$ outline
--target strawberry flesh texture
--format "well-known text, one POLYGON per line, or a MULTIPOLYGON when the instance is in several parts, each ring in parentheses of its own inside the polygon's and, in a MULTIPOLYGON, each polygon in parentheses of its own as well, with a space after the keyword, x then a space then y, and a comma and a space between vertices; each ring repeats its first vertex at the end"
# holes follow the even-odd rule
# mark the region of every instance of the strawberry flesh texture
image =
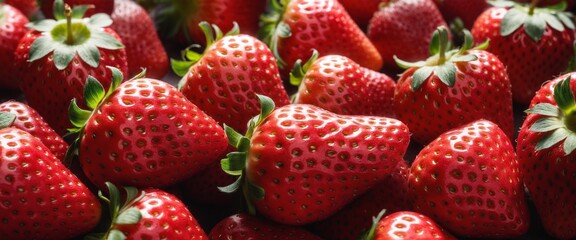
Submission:
POLYGON ((298 239, 305 240, 320 240, 321 238, 312 234, 304 229, 292 226, 282 225, 254 216, 242 213, 236 214, 223 219, 213 227, 209 235, 210 239, 214 240, 237 239, 265 239, 288 240, 294 240, 298 239))
POLYGON ((407 211, 403 211, 390 214, 378 222, 375 235, 374 240, 399 239, 440 239, 451 240, 456 238, 447 232, 432 219, 419 213, 407 211))
POLYGON ((18 89, 19 87, 16 67, 14 65, 14 53, 16 50, 20 39, 29 31, 25 26, 28 22, 28 18, 15 8, 9 5, 0 3, 0 59, 0 77, 0 89, 18 89))

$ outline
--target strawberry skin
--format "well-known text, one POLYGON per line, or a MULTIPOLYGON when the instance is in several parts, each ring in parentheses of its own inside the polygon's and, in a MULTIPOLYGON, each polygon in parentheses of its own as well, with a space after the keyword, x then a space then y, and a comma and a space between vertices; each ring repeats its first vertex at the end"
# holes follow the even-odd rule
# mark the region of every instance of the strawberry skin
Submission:
POLYGON ((529 220, 529 215, 524 194, 520 167, 511 142, 501 129, 493 123, 485 120, 478 120, 471 123, 449 131, 441 135, 425 147, 417 156, 410 169, 409 184, 410 193, 414 198, 414 211, 418 212, 430 217, 451 232, 463 237, 484 238, 512 238, 522 236, 528 230, 529 220))
POLYGON ((393 213, 385 217, 378 222, 373 240, 410 239, 422 239, 455 240, 456 238, 447 232, 432 219, 416 212, 406 211, 402 211, 393 213))
POLYGON ((0 67, 0 76, 3 76, 0 80, 0 89, 19 89, 18 80, 19 82, 17 71, 14 65, 14 54, 21 38, 25 35, 28 30, 25 26, 28 22, 28 18, 15 8, 8 4, 0 3, 0 67))
POLYGON ((0 233, 4 239, 70 239, 85 233, 95 227, 100 219, 101 207, 95 196, 90 192, 88 188, 61 163, 39 139, 19 129, 9 127, 0 130, 0 183, 0 233))
POLYGON ((320 240, 323 239, 301 228, 274 223, 257 217, 242 213, 236 214, 223 219, 214 226, 209 235, 210 239, 215 240, 240 239, 266 239, 289 240, 294 240, 298 239, 305 240, 320 240))
POLYGON ((469 0, 465 1, 457 0, 434 0, 433 2, 437 5, 445 20, 449 23, 453 22, 457 18, 461 19, 462 23, 463 23, 465 28, 470 29, 472 28, 474 23, 478 16, 484 12, 489 6, 488 2, 485 0, 469 0))
POLYGON ((349 14, 350 16, 357 24, 362 30, 366 29, 371 18, 373 17, 374 13, 378 11, 379 5, 381 2, 390 1, 388 0, 339 0, 339 1, 349 14))
POLYGON ((19 10, 27 17, 31 17, 39 11, 38 7, 37 0, 5 0, 4 2, 14 7, 19 10))

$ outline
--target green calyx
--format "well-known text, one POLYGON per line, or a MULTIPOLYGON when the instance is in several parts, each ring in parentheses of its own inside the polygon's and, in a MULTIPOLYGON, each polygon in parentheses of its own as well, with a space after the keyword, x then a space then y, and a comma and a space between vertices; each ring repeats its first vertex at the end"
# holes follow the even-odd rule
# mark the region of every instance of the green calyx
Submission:
POLYGON ((11 126, 14 122, 16 119, 16 115, 12 113, 6 112, 0 112, 0 129, 6 128, 11 126))
POLYGON ((286 68, 286 63, 281 57, 278 51, 278 43, 280 38, 287 38, 291 36, 291 31, 290 26, 283 22, 282 19, 287 6, 291 0, 270 0, 266 12, 260 16, 260 23, 261 27, 258 34, 260 39, 267 44, 274 55, 280 68, 286 68))
POLYGON ((534 107, 525 111, 526 113, 542 115, 543 117, 535 121, 533 125, 529 128, 530 131, 535 132, 550 133, 541 138, 535 147, 536 151, 549 148, 564 140, 563 147, 564 153, 567 155, 573 152, 576 147, 576 105, 573 92, 570 87, 571 76, 569 76, 557 84, 554 89, 554 96, 557 106, 547 103, 536 104, 534 107))
POLYGON ((378 215, 372 218, 372 225, 370 229, 359 238, 362 240, 371 240, 375 239, 376 231, 379 221, 380 221, 386 212, 386 209, 384 209, 380 211, 378 215))
MULTIPOLYGON (((183 77, 188 72, 189 68, 197 62, 202 58, 203 54, 202 52, 193 51, 192 49, 200 49, 201 47, 195 44, 185 49, 181 52, 182 60, 171 59, 171 65, 172 69, 177 76, 183 77)), ((205 51, 216 42, 222 39, 223 37, 236 35, 240 33, 239 27, 237 23, 233 21, 233 28, 228 32, 224 34, 219 27, 213 24, 212 25, 204 21, 199 23, 199 27, 201 28, 204 33, 206 38, 206 42, 205 51)), ((177 85, 180 90, 183 84, 183 83, 182 81, 177 85)))
POLYGON ((256 94, 261 104, 261 110, 260 114, 251 119, 248 124, 248 130, 244 136, 228 126, 224 125, 225 132, 229 140, 229 144, 235 147, 237 151, 227 154, 227 157, 221 160, 221 166, 224 172, 230 175, 238 176, 238 179, 233 183, 224 187, 219 187, 219 190, 223 192, 230 193, 235 192, 241 189, 250 214, 255 214, 255 209, 252 203, 255 200, 260 200, 264 198, 265 190, 247 180, 246 173, 246 163, 251 142, 250 140, 252 136, 254 129, 258 126, 273 112, 275 105, 272 99, 266 96, 256 94))
POLYGON ((155 14, 153 14, 155 24, 161 36, 170 37, 168 38, 174 37, 181 33, 187 42, 192 41, 188 27, 188 21, 199 13, 198 1, 186 0, 136 0, 140 3, 147 1, 152 2, 155 6, 155 14))
POLYGON ((110 26, 112 22, 111 18, 107 15, 103 13, 96 14, 87 19, 82 17, 90 7, 85 5, 76 6, 72 9, 68 6, 63 4, 63 0, 56 0, 54 3, 54 13, 55 19, 47 19, 30 23, 26 26, 43 34, 34 41, 31 47, 29 55, 29 61, 35 61, 44 57, 50 53, 53 53, 54 64, 58 70, 62 70, 67 67, 74 57, 78 54, 80 59, 92 67, 98 67, 100 60, 100 52, 99 48, 113 50, 120 49, 124 47, 114 36, 104 32, 104 28, 110 26))
POLYGON ((473 61, 477 59, 477 56, 468 52, 471 49, 484 49, 488 46, 488 42, 485 42, 473 48, 472 47, 474 41, 471 34, 468 30, 464 30, 464 43, 460 49, 450 49, 451 45, 449 39, 448 31, 444 26, 440 26, 433 34, 430 45, 430 49, 431 57, 424 61, 412 62, 406 62, 394 56, 396 63, 403 68, 417 68, 413 75, 413 78, 411 84, 412 90, 415 91, 432 75, 436 76, 445 84, 450 87, 454 86, 456 79, 456 75, 457 69, 455 65, 456 63, 473 61))
POLYGON ((311 65, 317 60, 319 55, 317 50, 313 49, 312 55, 306 63, 302 64, 302 60, 298 59, 294 64, 292 71, 290 72, 290 76, 289 80, 291 85, 295 86, 299 86, 301 83, 311 65))
POLYGON ((525 33, 535 42, 539 42, 548 26, 555 30, 562 32, 567 28, 570 29, 574 29, 575 27, 572 13, 564 11, 567 7, 565 0, 555 5, 544 7, 537 7, 538 0, 533 0, 531 4, 527 5, 509 1, 500 0, 498 1, 491 1, 491 4, 497 7, 509 8, 502 20, 500 31, 501 36, 508 36, 523 26, 525 33))

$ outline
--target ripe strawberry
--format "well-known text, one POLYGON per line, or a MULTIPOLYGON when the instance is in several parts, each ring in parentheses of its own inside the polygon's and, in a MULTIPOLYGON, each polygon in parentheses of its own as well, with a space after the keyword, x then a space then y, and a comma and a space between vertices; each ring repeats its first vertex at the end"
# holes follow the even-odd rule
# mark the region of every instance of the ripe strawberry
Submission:
POLYGON ((173 67, 178 75, 183 76, 179 86, 181 92, 192 102, 218 122, 226 124, 241 132, 246 132, 246 123, 260 111, 258 100, 255 94, 269 94, 278 106, 290 104, 289 98, 282 84, 274 56, 265 44, 252 36, 238 33, 237 27, 223 36, 221 30, 215 25, 210 26, 207 22, 203 22, 199 26, 203 29, 208 44, 203 54, 187 50, 185 54, 189 61, 172 61, 173 67))
POLYGON ((240 176, 234 184, 220 189, 227 192, 232 192, 242 187, 250 213, 257 211, 264 216, 279 223, 293 225, 303 225, 327 218, 386 177, 402 158, 408 146, 409 136, 407 127, 401 122, 391 118, 379 117, 338 115, 312 105, 300 104, 287 105, 274 110, 274 105, 270 98, 258 95, 262 103, 262 114, 250 121, 250 128, 245 137, 228 127, 224 127, 232 145, 240 151, 228 154, 228 158, 222 160, 223 169, 229 174, 240 176))
POLYGON ((89 77, 86 84, 86 104, 91 111, 80 109, 74 99, 70 106, 70 118, 75 127, 71 132, 79 133, 70 150, 78 149, 78 158, 87 177, 101 190, 106 180, 116 184, 140 187, 161 187, 171 185, 190 177, 218 159, 226 150, 227 140, 223 129, 211 118, 190 102, 174 87, 163 81, 145 78, 137 78, 124 82, 120 70, 111 68, 113 78, 111 88, 106 92, 96 79, 89 77))
POLYGON ((112 23, 109 17, 101 14, 82 19, 71 17, 82 16, 82 8, 77 7, 71 12, 66 10, 61 0, 56 0, 55 14, 57 15, 57 20, 48 19, 30 24, 31 31, 22 38, 15 53, 16 57, 15 61, 20 77, 21 87, 28 103, 32 108, 36 109, 57 133, 64 134, 71 125, 66 114, 71 100, 75 98, 81 101, 86 77, 91 76, 101 80, 104 86, 109 86, 111 77, 105 66, 113 66, 120 69, 123 73, 127 73, 126 54, 119 38, 115 32, 107 27, 112 23), (68 29, 68 22, 72 27, 68 29))
POLYGON ((208 239, 206 234, 197 221, 184 204, 183 202, 173 195, 162 190, 152 188, 148 188, 141 190, 131 187, 124 188, 126 195, 125 199, 122 199, 119 189, 110 183, 106 183, 110 197, 106 198, 100 193, 100 197, 110 204, 109 209, 112 220, 109 228, 105 234, 92 235, 100 239, 124 239, 128 240, 145 239, 186 239, 195 240, 208 239))
POLYGON ((366 237, 361 239, 370 240, 406 239, 457 239, 447 232, 432 219, 416 212, 408 211, 395 212, 383 218, 384 210, 374 220, 373 229, 368 233, 366 237))
POLYGON ((7 101, 0 104, 0 112, 2 112, 14 114, 15 118, 8 126, 16 128, 25 131, 41 140, 44 145, 59 159, 63 161, 69 145, 51 128, 35 110, 24 103, 13 101, 7 101))
POLYGON ((512 238, 522 236, 528 230, 529 216, 521 178, 520 167, 511 142, 501 129, 492 122, 485 120, 478 120, 468 124, 445 132, 420 151, 410 169, 409 184, 410 193, 414 198, 414 211, 418 212, 430 217, 451 232, 463 237, 484 238, 512 238))
POLYGON ((321 56, 330 54, 346 56, 362 66, 374 70, 379 70, 382 65, 382 58, 374 46, 337 0, 270 0, 268 12, 262 16, 260 35, 272 50, 278 60, 280 66, 286 74, 293 68, 293 64, 299 59, 307 59, 312 49, 316 49, 321 56))
POLYGON ((435 3, 442 14, 444 18, 448 23, 452 23, 456 18, 460 19, 464 25, 465 29, 471 29, 477 17, 489 7, 487 0, 469 0, 465 1, 459 0, 434 0, 433 2, 435 3))
POLYGON ((336 55, 327 55, 318 59, 317 52, 315 50, 313 55, 304 66, 298 60, 291 74, 290 83, 299 87, 298 91, 293 99, 294 103, 314 105, 338 114, 353 115, 394 116, 393 100, 395 85, 394 80, 384 74, 362 67, 347 57, 336 55))
POLYGON ((14 7, 17 9, 28 18, 33 16, 37 13, 39 9, 38 8, 37 0, 4 0, 5 3, 14 7))
POLYGON ((408 125, 414 141, 425 144, 448 130, 478 119, 486 119, 496 123, 502 128, 509 138, 513 140, 514 134, 511 86, 504 65, 492 54, 483 50, 479 50, 480 46, 475 49, 470 49, 473 41, 467 30, 464 45, 460 50, 447 50, 448 42, 448 34, 446 29, 441 27, 436 31, 435 36, 431 48, 433 56, 426 60, 414 63, 409 63, 399 60, 399 65, 411 68, 405 71, 397 82, 394 100, 397 118, 408 125))
MULTIPOLYGON (((70 6, 87 5, 92 5, 92 7, 86 12, 85 16, 91 16, 97 13, 104 13, 109 15, 112 14, 114 7, 114 0, 64 0, 64 4, 69 4, 70 6)), ((46 18, 53 18, 56 16, 54 12, 54 4, 55 0, 36 0, 39 1, 40 9, 46 18)))
POLYGON ((0 67, 0 77, 0 89, 18 89, 19 87, 18 83, 17 70, 14 64, 14 54, 21 38, 25 35, 28 30, 25 26, 28 22, 28 18, 17 9, 8 4, 0 3, 0 67))
POLYGON ((574 190, 576 183, 576 163, 573 159, 575 154, 575 133, 574 92, 576 88, 576 73, 572 72, 558 77, 547 83, 537 92, 530 105, 527 116, 522 125, 517 141, 517 151, 526 187, 547 233, 554 238, 563 239, 571 239, 576 238, 576 196, 574 190))
POLYGON ((538 8, 533 5, 527 6, 510 2, 505 3, 488 9, 478 17, 472 29, 472 34, 477 41, 484 41, 490 38, 490 45, 487 50, 496 55, 505 64, 512 86, 513 99, 516 103, 527 105, 542 84, 565 70, 574 53, 573 48, 575 29, 571 14, 560 10, 566 5, 544 8, 538 8))
POLYGON ((14 115, 6 112, 0 112, 0 164, 0 225, 0 233, 3 239, 69 239, 84 234, 96 226, 100 218, 101 208, 96 198, 83 183, 74 176, 50 151, 39 139, 20 129, 9 127, 5 124, 8 117, 13 119, 14 115))
POLYGON ((412 210, 408 193, 408 181, 409 167, 405 161, 399 161, 395 168, 383 180, 373 187, 366 193, 362 195, 332 216, 322 221, 312 224, 312 231, 325 239, 338 240, 358 239, 364 233, 369 230, 372 224, 371 217, 378 214, 382 209, 386 209, 386 215, 394 212, 412 210))
POLYGON ((223 219, 214 226, 209 235, 210 240, 244 239, 265 239, 288 240, 294 240, 298 239, 305 240, 320 240, 321 238, 309 232, 302 228, 277 224, 257 217, 242 213, 236 214, 223 219))
POLYGON ((128 64, 128 74, 131 76, 137 75, 144 68, 146 69, 147 77, 161 79, 165 76, 169 68, 168 56, 156 32, 154 24, 146 10, 136 3, 130 0, 115 0, 114 11, 111 16, 113 23, 110 27, 120 36, 125 47, 128 64))
POLYGON ((371 19, 368 28, 368 37, 378 50, 383 60, 385 69, 393 70, 398 68, 394 61, 393 56, 410 61, 417 61, 429 57, 428 47, 430 44, 434 31, 440 26, 448 27, 438 9, 431 0, 392 0, 382 5, 371 19))
POLYGON ((362 30, 366 30, 370 20, 373 17, 374 13, 378 11, 379 5, 384 2, 388 2, 391 0, 338 0, 341 4, 346 10, 350 16, 362 30))

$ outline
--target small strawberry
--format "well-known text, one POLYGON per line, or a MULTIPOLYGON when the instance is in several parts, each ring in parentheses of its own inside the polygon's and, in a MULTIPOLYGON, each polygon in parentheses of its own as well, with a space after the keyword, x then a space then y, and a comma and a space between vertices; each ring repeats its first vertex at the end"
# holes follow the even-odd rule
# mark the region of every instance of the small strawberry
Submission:
POLYGON ((574 93, 576 89, 576 73, 572 72, 558 77, 547 83, 537 92, 530 105, 530 109, 526 111, 528 113, 521 127, 517 141, 517 151, 523 174, 525 185, 534 204, 545 230, 551 237, 561 239, 576 239, 576 194, 573 189, 576 184, 576 164, 574 160, 576 144, 576 121, 574 93))
POLYGON ((211 240, 245 239, 265 239, 288 240, 320 240, 323 239, 313 234, 302 228, 291 226, 277 224, 258 217, 242 213, 236 214, 223 219, 214 226, 209 235, 211 240))
POLYGON ((103 86, 109 86, 111 77, 105 66, 111 66, 121 69, 122 73, 127 73, 126 54, 119 38, 115 32, 107 27, 112 23, 108 15, 96 14, 89 18, 80 18, 87 7, 66 8, 61 0, 55 0, 55 7, 56 20, 48 19, 28 24, 31 29, 21 40, 15 53, 16 57, 15 61, 19 73, 22 90, 29 105, 39 112, 42 116, 57 133, 64 134, 71 125, 66 114, 71 100, 75 98, 81 101, 85 80, 89 75, 102 80, 103 86))
POLYGON ((278 60, 279 65, 287 76, 293 65, 299 59, 307 59, 311 50, 316 49, 321 56, 330 54, 346 56, 362 66, 377 71, 382 65, 382 58, 372 43, 337 0, 270 0, 268 11, 261 18, 261 36, 272 50, 278 60))
POLYGON ((304 104, 291 104, 274 110, 274 105, 270 98, 258 95, 262 103, 262 113, 250 121, 246 137, 225 126, 226 132, 231 144, 237 148, 239 152, 232 152, 222 162, 223 169, 229 174, 239 176, 235 183, 220 189, 226 192, 233 192, 241 187, 248 204, 249 213, 257 212, 276 222, 291 225, 303 225, 324 219, 332 215, 387 176, 401 159, 407 148, 409 140, 408 128, 398 120, 382 117, 337 115, 315 106, 304 104))
MULTIPOLYGON (((64 3, 71 6, 86 5, 91 5, 90 9, 85 13, 88 17, 98 13, 104 13, 108 15, 112 14, 114 7, 114 0, 64 0, 64 3)), ((59 0, 38 0, 42 12, 46 18, 53 18, 57 15, 54 14, 54 2, 59 0)))
POLYGON ((226 124, 241 132, 246 132, 246 123, 260 111, 256 94, 268 94, 278 106, 282 106, 290 103, 288 95, 282 84, 274 56, 270 50, 263 42, 249 35, 240 34, 237 26, 224 35, 216 25, 211 25, 204 21, 199 25, 203 30, 207 40, 207 46, 203 53, 199 53, 189 50, 184 51, 188 61, 171 61, 176 74, 183 77, 179 84, 180 91, 193 103, 213 118, 220 123, 226 124))
POLYGON ((227 148, 227 140, 223 129, 211 118, 190 102, 174 87, 163 81, 146 78, 136 78, 122 83, 123 77, 119 69, 111 68, 112 82, 110 89, 106 92, 96 79, 88 77, 85 90, 85 101, 90 111, 81 109, 77 105, 74 99, 70 105, 70 119, 75 127, 69 131, 79 134, 69 150, 71 154, 78 150, 78 158, 87 177, 102 190, 104 182, 109 181, 115 184, 128 185, 139 187, 160 187, 172 185, 189 177, 202 170, 221 156, 227 148))
POLYGON ((131 0, 116 0, 114 10, 111 16, 113 23, 110 27, 120 36, 125 47, 128 64, 128 72, 129 76, 133 76, 141 72, 142 68, 146 69, 147 77, 161 79, 165 76, 169 68, 169 63, 167 54, 157 34, 153 21, 144 8, 131 0))
POLYGON ((527 232, 529 223, 529 215, 524 194, 519 163, 510 140, 498 126, 486 120, 479 120, 445 132, 422 149, 411 166, 409 180, 410 195, 414 197, 414 211, 421 213, 432 218, 447 230, 462 237, 483 238, 512 238, 521 236, 527 232))
POLYGON ((28 22, 28 18, 17 9, 8 4, 0 3, 0 67, 0 77, 0 89, 19 89, 19 83, 18 72, 14 64, 15 57, 14 54, 21 38, 25 35, 28 30, 25 26, 28 22))
POLYGON ((15 115, 14 120, 8 126, 17 128, 26 132, 40 139, 45 146, 59 159, 63 161, 69 145, 51 128, 35 110, 24 103, 13 101, 7 101, 0 104, 0 112, 11 113, 15 115))
POLYGON ((489 8, 478 17, 472 29, 472 33, 476 41, 484 41, 490 38, 490 46, 486 49, 497 56, 505 65, 511 82, 514 101, 520 104, 527 105, 544 82, 551 79, 565 70, 574 54, 573 45, 576 33, 571 13, 563 12, 566 4, 561 4, 544 8, 536 7, 537 0, 528 6, 508 1, 499 2, 498 6, 489 8))
POLYGON ((416 212, 408 211, 395 212, 383 218, 385 210, 383 210, 378 216, 373 219, 373 228, 367 233, 365 237, 360 239, 369 240, 376 240, 409 239, 428 239, 451 240, 456 238, 447 232, 432 219, 416 212))
POLYGON ((22 12, 27 18, 33 17, 37 13, 39 9, 37 0, 5 0, 4 2, 16 8, 22 12))
POLYGON ((293 103, 315 105, 337 114, 352 115, 394 116, 393 101, 395 83, 393 79, 384 74, 362 67, 347 57, 336 55, 327 55, 318 59, 317 51, 314 51, 312 57, 303 65, 298 60, 290 76, 290 83, 299 87, 298 91, 293 99, 293 103))
POLYGON ((465 42, 460 50, 448 50, 448 31, 442 27, 436 31, 430 48, 433 56, 424 61, 409 63, 397 59, 401 66, 410 68, 403 73, 397 83, 394 99, 394 104, 397 118, 406 124, 413 134, 412 139, 424 145, 444 132, 451 129, 478 119, 484 118, 498 124, 512 140, 514 135, 511 86, 504 66, 497 57, 486 51, 480 50, 483 46, 470 49, 473 41, 469 32, 465 31, 465 42))
POLYGON ((0 213, 0 233, 3 239, 71 239, 86 233, 96 226, 100 219, 101 209, 100 205, 96 198, 83 183, 64 166, 39 139, 22 130, 11 127, 7 127, 9 122, 14 121, 15 116, 10 113, 0 112, 0 153, 0 213))

